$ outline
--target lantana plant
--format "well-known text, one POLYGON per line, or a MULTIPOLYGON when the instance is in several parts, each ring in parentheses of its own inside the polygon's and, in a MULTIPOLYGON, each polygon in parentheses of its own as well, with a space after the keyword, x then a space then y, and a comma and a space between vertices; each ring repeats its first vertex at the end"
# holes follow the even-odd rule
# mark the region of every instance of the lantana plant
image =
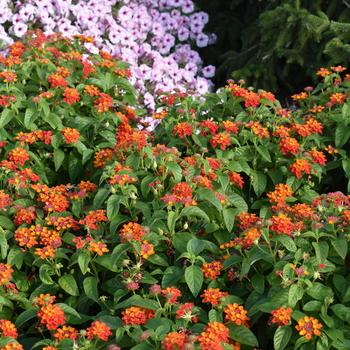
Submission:
POLYGON ((348 117, 348 81, 333 68, 319 90, 305 91, 304 98, 294 97, 302 105, 292 112, 283 108, 270 92, 255 92, 231 81, 221 92, 194 99, 183 93, 160 96, 163 106, 152 117, 160 123, 153 132, 147 131, 148 125, 138 122, 144 116, 127 81, 127 68, 103 52, 90 56, 83 54, 82 44, 89 38, 79 37, 72 41, 56 35, 47 37, 37 32, 28 42, 11 46, 9 55, 1 59, 1 130, 0 251, 0 350, 56 349, 213 350, 239 349, 316 350, 348 349, 350 343, 349 324, 350 293, 349 268, 350 198, 340 191, 326 191, 333 170, 339 171, 339 183, 345 179, 347 136, 340 138, 348 117), (84 66, 90 73, 84 78, 84 66))

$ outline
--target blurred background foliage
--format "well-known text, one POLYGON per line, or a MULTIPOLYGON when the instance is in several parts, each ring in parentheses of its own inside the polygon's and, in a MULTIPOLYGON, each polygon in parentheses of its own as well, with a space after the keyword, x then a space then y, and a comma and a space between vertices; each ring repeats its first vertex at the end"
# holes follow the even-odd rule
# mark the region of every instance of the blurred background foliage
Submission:
POLYGON ((348 66, 350 58, 350 0, 219 0, 215 1, 203 0, 197 0, 198 6, 209 14, 210 21, 208 29, 214 32, 218 37, 217 43, 213 46, 203 49, 201 53, 206 64, 213 64, 218 68, 215 82, 217 87, 223 86, 228 78, 246 80, 251 86, 279 92, 279 97, 283 97, 313 83, 316 78, 315 73, 320 66, 340 65, 348 66))

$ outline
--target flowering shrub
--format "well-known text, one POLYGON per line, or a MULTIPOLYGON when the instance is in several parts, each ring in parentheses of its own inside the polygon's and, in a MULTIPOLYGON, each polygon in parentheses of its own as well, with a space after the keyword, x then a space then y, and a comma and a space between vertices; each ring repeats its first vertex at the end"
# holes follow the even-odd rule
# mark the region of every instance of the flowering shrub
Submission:
POLYGON ((73 3, 69 0, 57 1, 16 1, 15 6, 11 0, 2 2, 3 9, 0 19, 0 39, 6 43, 12 43, 13 39, 23 38, 28 29, 35 27, 42 28, 46 34, 60 32, 67 36, 82 34, 93 37, 96 41, 85 45, 96 54, 96 47, 108 52, 114 56, 119 56, 131 64, 132 79, 144 100, 145 105, 150 109, 154 109, 154 94, 159 91, 168 91, 192 89, 200 93, 207 92, 212 84, 208 78, 214 77, 215 69, 212 65, 202 68, 202 61, 198 53, 191 46, 203 47, 214 42, 216 37, 203 33, 204 27, 208 21, 208 15, 203 12, 195 12, 195 7, 192 0, 175 0, 120 1, 114 0, 92 1, 79 0, 73 3))
POLYGON ((295 112, 282 109, 271 93, 252 91, 231 82, 221 92, 195 99, 179 94, 162 96, 163 108, 152 115, 160 123, 154 132, 134 127, 143 115, 133 104, 135 100, 126 79, 127 70, 104 52, 87 57, 80 50, 86 36, 69 41, 55 35, 47 38, 38 32, 26 45, 16 43, 10 49, 10 56, 1 59, 1 157, 0 164, 2 187, 0 194, 0 349, 124 349, 215 350, 274 349, 278 350, 347 349, 350 343, 349 324, 349 261, 350 197, 339 191, 322 194, 334 169, 346 175, 347 119, 348 84, 335 67, 326 77, 320 88, 293 96, 301 105, 295 112), (63 161, 57 166, 57 148, 63 152, 63 161), (117 82, 118 94, 107 84, 117 82), (31 117, 33 112, 41 114, 30 123, 31 117), (120 93, 118 85, 130 93, 120 93), (84 66, 91 75, 84 77, 84 66))

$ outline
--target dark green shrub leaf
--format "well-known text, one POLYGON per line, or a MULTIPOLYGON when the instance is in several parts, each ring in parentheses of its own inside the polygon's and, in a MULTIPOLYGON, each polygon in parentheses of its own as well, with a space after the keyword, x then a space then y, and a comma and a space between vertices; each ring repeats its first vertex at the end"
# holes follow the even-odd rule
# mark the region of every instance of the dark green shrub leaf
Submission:
POLYGON ((203 274, 200 268, 201 267, 199 267, 195 265, 191 265, 193 266, 188 266, 185 270, 185 280, 190 290, 195 297, 198 295, 201 289, 203 282, 203 274))

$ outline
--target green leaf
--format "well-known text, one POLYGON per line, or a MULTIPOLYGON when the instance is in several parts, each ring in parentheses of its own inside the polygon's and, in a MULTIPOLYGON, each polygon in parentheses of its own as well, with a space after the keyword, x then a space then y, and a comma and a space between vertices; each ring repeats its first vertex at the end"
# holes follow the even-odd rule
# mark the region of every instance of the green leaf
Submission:
POLYGON ((323 301, 326 297, 331 298, 334 296, 332 289, 318 282, 314 282, 306 291, 308 295, 317 300, 323 301))
POLYGON ((294 284, 290 287, 288 295, 288 303, 291 308, 294 308, 298 301, 301 300, 304 294, 304 292, 303 288, 296 284, 294 284))
POLYGON ((41 281, 45 284, 50 285, 54 284, 54 282, 51 277, 51 275, 54 275, 55 273, 53 269, 50 265, 44 264, 40 267, 39 272, 39 276, 41 281))
POLYGON ((251 282, 253 287, 259 294, 263 294, 264 292, 265 286, 264 277, 262 274, 258 273, 257 273, 252 277, 251 282))
POLYGON ((35 119, 35 118, 32 117, 35 115, 35 110, 28 108, 27 108, 25 112, 24 120, 24 124, 25 128, 30 129, 32 129, 33 123, 35 119))
POLYGON ((343 321, 348 322, 350 325, 350 307, 347 307, 341 304, 336 304, 332 306, 331 305, 331 309, 337 317, 338 317, 343 321))
POLYGON ((70 315, 75 317, 79 319, 81 318, 80 314, 73 308, 70 306, 66 304, 62 303, 58 303, 55 305, 57 305, 63 310, 66 315, 70 315))
POLYGON ((297 250, 296 244, 295 244, 294 240, 290 237, 286 235, 280 235, 276 237, 275 240, 281 243, 288 251, 292 252, 296 252, 297 250))
POLYGON ((267 147, 260 145, 255 145, 255 147, 258 152, 263 158, 265 160, 268 162, 270 162, 272 161, 268 150, 267 147))
POLYGON ((8 217, 0 215, 0 227, 1 227, 5 229, 10 231, 14 231, 15 230, 15 226, 11 219, 8 218, 8 217))
POLYGON ((203 282, 203 274, 200 268, 201 267, 199 267, 195 265, 191 265, 193 266, 188 266, 185 271, 185 280, 188 286, 194 297, 197 297, 201 289, 203 282))
POLYGON ((331 243, 333 247, 338 254, 343 260, 346 258, 348 251, 348 242, 346 238, 336 238, 336 239, 331 241, 331 243))
POLYGON ((59 278, 58 283, 62 289, 68 293, 69 294, 74 296, 78 296, 79 294, 79 290, 76 282, 73 276, 74 275, 67 274, 59 278))
POLYGON ((82 169, 82 167, 80 159, 77 158, 74 153, 70 153, 69 157, 68 170, 69 176, 71 180, 71 181, 75 181, 79 175, 82 169))
POLYGON ((153 264, 166 267, 169 266, 167 259, 158 254, 153 254, 155 255, 151 255, 147 260, 153 264))
POLYGON ((256 337, 251 330, 243 326, 239 326, 234 324, 232 324, 228 326, 228 327, 230 331, 230 338, 231 338, 236 341, 243 345, 246 345, 252 347, 258 347, 258 341, 256 337))
POLYGON ((237 209, 228 208, 224 208, 223 211, 223 217, 225 225, 228 231, 231 232, 233 228, 235 220, 235 216, 237 215, 237 209))
POLYGON ((204 201, 208 201, 209 202, 220 211, 222 210, 222 206, 219 200, 215 195, 215 194, 212 190, 204 188, 200 188, 197 192, 200 199, 204 201))
POLYGON ((231 203, 238 209, 238 213, 237 214, 244 211, 248 211, 248 206, 245 200, 239 195, 234 193, 229 196, 229 198, 231 203))
POLYGON ((55 149, 54 152, 54 159, 55 171, 56 171, 61 167, 62 163, 63 162, 65 157, 65 153, 61 150, 59 149, 55 149))
POLYGON ((174 233, 175 229, 176 222, 178 218, 177 213, 178 212, 172 211, 168 211, 167 225, 170 233, 174 233))
POLYGON ((169 266, 164 272, 162 280, 162 288, 165 288, 176 285, 179 280, 183 277, 183 270, 180 268, 176 266, 169 266))
POLYGON ((0 247, 1 255, 3 260, 6 259, 8 248, 9 247, 8 245, 5 231, 1 230, 0 231, 0 247))
POLYGON ((189 253, 194 255, 197 256, 205 249, 205 242, 197 238, 192 238, 187 244, 187 250, 189 253))
POLYGON ((84 276, 86 274, 88 270, 88 266, 90 261, 90 253, 85 251, 80 251, 79 255, 78 256, 78 264, 84 276))
POLYGON ((12 247, 9 252, 7 258, 7 262, 11 265, 16 266, 18 270, 19 269, 22 267, 24 255, 22 251, 17 247, 12 247))
POLYGON ((15 324, 16 328, 19 328, 28 321, 36 317, 37 315, 38 310, 35 308, 31 308, 24 311, 17 317, 16 316, 15 324))
POLYGON ((182 169, 178 164, 173 162, 170 162, 166 165, 168 170, 174 177, 174 179, 176 183, 180 182, 182 178, 182 169))
POLYGON ((91 299, 96 302, 98 302, 98 289, 97 287, 98 283, 96 277, 88 277, 84 279, 83 286, 85 294, 91 299))
POLYGON ((274 350, 284 350, 288 344, 290 339, 292 335, 292 331, 291 327, 285 326, 283 327, 278 327, 274 335, 274 350))
POLYGON ((94 209, 96 210, 100 209, 110 193, 110 190, 105 188, 100 188, 97 193, 94 199, 93 204, 94 209))
POLYGON ((198 207, 194 206, 188 206, 190 207, 185 207, 181 212, 180 217, 186 217, 190 219, 193 217, 203 218, 201 219, 205 220, 203 221, 210 222, 210 220, 208 216, 203 210, 198 207))
POLYGON ((7 108, 3 110, 0 117, 0 128, 2 128, 6 126, 14 117, 14 112, 10 109, 7 108))
POLYGON ((265 174, 261 172, 256 171, 252 171, 250 177, 251 175, 251 181, 254 191, 258 197, 262 195, 260 194, 263 194, 266 188, 267 182, 267 178, 265 174))
POLYGON ((350 136, 350 127, 342 124, 339 124, 336 129, 335 134, 335 144, 337 148, 341 148, 348 140, 350 136))
POLYGON ((322 304, 320 301, 313 300, 308 302, 303 306, 303 310, 308 312, 312 312, 319 311, 321 310, 322 304))
POLYGON ((107 201, 107 216, 109 220, 113 220, 113 219, 119 212, 120 202, 122 198, 120 196, 116 195, 113 195, 109 197, 107 201))

